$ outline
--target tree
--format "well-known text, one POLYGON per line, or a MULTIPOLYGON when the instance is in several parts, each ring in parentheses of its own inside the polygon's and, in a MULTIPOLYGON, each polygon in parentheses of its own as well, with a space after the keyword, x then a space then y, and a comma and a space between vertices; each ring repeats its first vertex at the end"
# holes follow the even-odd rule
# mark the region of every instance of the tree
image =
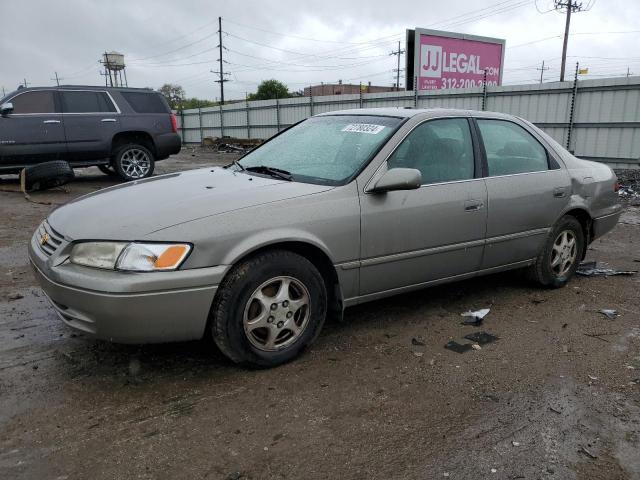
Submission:
POLYGON ((164 96, 172 109, 176 110, 181 108, 181 103, 185 96, 185 91, 180 85, 167 83, 163 85, 158 91, 164 96))
POLYGON ((258 87, 256 93, 250 94, 248 97, 249 100, 266 100, 280 98, 288 98, 290 95, 287 86, 278 80, 270 79, 261 82, 258 87))
POLYGON ((209 100, 203 99, 199 99, 195 97, 191 98, 187 98, 183 100, 182 105, 182 109, 192 109, 209 107, 216 106, 220 103, 209 100))

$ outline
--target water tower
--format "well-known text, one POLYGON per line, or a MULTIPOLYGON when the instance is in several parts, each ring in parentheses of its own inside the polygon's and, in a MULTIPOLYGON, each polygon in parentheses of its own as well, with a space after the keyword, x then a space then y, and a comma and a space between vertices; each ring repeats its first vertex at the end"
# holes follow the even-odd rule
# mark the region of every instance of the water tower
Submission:
POLYGON ((124 59, 124 55, 115 51, 105 52, 101 61, 104 66, 105 70, 104 74, 105 78, 105 85, 118 87, 119 86, 127 86, 128 82, 127 81, 125 65, 124 59), (123 74, 124 76, 124 82, 123 79, 123 74))

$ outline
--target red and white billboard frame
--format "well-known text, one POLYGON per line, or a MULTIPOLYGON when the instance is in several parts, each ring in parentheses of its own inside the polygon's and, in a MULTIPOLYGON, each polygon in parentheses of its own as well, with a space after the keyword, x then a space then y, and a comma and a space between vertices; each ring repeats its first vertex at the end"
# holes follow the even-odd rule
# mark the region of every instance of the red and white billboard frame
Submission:
POLYGON ((502 39, 427 29, 416 28, 412 30, 407 30, 407 52, 413 52, 413 76, 406 79, 411 82, 406 84, 407 90, 413 90, 415 82, 419 91, 481 87, 484 76, 484 70, 487 69, 487 85, 492 86, 501 85, 503 72, 506 40, 502 39))

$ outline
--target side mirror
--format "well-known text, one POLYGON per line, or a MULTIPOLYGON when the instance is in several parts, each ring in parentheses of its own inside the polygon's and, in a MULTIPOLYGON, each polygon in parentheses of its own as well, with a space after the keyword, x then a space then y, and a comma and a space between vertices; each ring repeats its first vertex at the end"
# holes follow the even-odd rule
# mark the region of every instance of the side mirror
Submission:
POLYGON ((422 181, 421 173, 418 169, 404 168, 392 168, 385 173, 376 183, 371 191, 377 193, 400 190, 410 190, 420 188, 422 181))
POLYGON ((0 106, 0 113, 1 115, 5 115, 10 113, 12 112, 14 108, 12 103, 10 102, 8 102, 1 105, 0 106))

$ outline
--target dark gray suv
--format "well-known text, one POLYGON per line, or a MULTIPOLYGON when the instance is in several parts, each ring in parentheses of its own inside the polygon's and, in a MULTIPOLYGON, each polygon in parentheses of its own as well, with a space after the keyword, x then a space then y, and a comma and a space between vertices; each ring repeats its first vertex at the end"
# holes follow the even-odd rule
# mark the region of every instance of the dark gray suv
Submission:
POLYGON ((163 96, 149 89, 115 88, 87 86, 21 88, 0 99, 0 173, 14 173, 27 166, 51 160, 66 160, 73 168, 97 166, 105 173, 118 175, 125 180, 141 179, 152 175, 155 161, 164 159, 180 151, 181 143, 177 130, 176 120, 163 96))

